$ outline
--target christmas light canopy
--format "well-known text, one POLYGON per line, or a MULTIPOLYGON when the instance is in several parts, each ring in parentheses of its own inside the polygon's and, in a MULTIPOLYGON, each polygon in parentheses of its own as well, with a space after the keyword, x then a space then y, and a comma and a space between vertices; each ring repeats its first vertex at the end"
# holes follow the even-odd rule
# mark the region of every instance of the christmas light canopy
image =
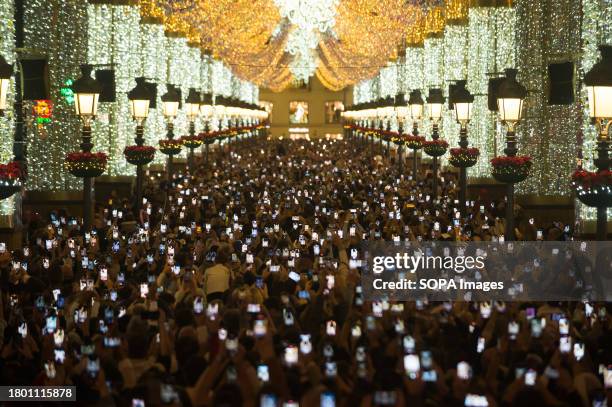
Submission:
POLYGON ((0 55, 0 111, 6 110, 7 104, 7 98, 10 81, 13 74, 13 66, 6 61, 4 57, 0 55))
POLYGON ((455 113, 455 117, 458 122, 463 126, 464 126, 469 122, 471 118, 473 102, 474 102, 474 97, 466 88, 467 80, 461 80, 456 83, 456 87, 452 95, 451 101, 452 100, 455 113))
POLYGON ((587 88, 588 93, 589 113, 592 118, 600 119, 612 119, 612 46, 600 46, 602 59, 593 66, 590 71, 585 74, 584 82, 587 88))
POLYGON ((128 93, 128 98, 130 102, 130 110, 134 120, 141 121, 147 118, 149 111, 149 107, 152 96, 147 86, 146 80, 143 76, 136 79, 137 86, 128 93))
POLYGON ((516 78, 518 71, 515 69, 505 69, 506 78, 499 85, 497 101, 498 108, 501 121, 508 124, 511 130, 513 130, 514 126, 522 118, 522 112, 523 102, 526 96, 527 92, 524 86, 517 82, 516 78))
POLYGON ((177 90, 173 85, 169 84, 167 87, 167 92, 161 96, 163 114, 166 119, 171 119, 177 116, 179 108, 180 102, 180 96, 177 90))
POLYGON ((417 121, 421 120, 423 112, 423 108, 424 102, 420 90, 413 90, 410 94, 409 103, 408 101, 411 116, 412 120, 417 121))
POLYGON ((92 67, 91 65, 81 65, 82 76, 74 82, 73 87, 75 102, 75 111, 85 122, 96 116, 99 96, 102 91, 102 85, 96 80, 91 77, 92 67))
POLYGON ((442 107, 444 103, 444 99, 441 88, 434 88, 429 90, 429 95, 427 99, 427 104, 429 117, 431 120, 436 122, 440 120, 442 115, 442 107))

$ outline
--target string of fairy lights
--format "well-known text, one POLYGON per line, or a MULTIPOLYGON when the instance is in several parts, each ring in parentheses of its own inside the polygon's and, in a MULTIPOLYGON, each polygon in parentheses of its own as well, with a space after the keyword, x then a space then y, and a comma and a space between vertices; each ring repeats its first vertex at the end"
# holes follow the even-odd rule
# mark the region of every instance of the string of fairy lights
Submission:
MULTIPOLYGON (((12 0, 0 0, 0 54, 10 63, 14 62, 15 58, 15 28, 12 19, 14 12, 12 0)), ((3 164, 10 161, 12 157, 12 143, 14 131, 14 123, 11 111, 6 111, 4 117, 0 117, 0 159, 3 164)), ((0 202, 0 215, 11 215, 13 208, 13 197, 0 202)), ((7 102, 10 106, 14 100, 14 84, 12 84, 7 98, 7 102)))

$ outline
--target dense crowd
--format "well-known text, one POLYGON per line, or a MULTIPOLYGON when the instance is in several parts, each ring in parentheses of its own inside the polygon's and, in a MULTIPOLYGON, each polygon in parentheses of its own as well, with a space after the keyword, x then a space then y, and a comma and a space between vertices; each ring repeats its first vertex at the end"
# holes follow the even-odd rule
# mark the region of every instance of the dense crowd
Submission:
MULTIPOLYGON (((59 209, 47 219, 30 219, 26 246, 11 252, 1 245, 0 372, 2 385, 74 385, 80 404, 131 406, 359 406, 605 406, 612 386, 612 333, 607 303, 570 302, 514 303, 368 301, 363 296, 358 260, 362 241, 499 241, 504 232, 504 203, 480 197, 463 207, 457 199, 456 177, 448 171, 440 175, 440 200, 431 196, 431 173, 399 176, 393 159, 370 155, 370 146, 354 140, 276 141, 250 139, 231 144, 231 150, 218 151, 195 171, 150 179, 140 211, 134 211, 132 201, 113 197, 97 204, 93 230, 81 230, 80 220, 59 209)), ((541 225, 523 217, 517 207, 517 237, 522 240, 573 240, 570 224, 541 225)))

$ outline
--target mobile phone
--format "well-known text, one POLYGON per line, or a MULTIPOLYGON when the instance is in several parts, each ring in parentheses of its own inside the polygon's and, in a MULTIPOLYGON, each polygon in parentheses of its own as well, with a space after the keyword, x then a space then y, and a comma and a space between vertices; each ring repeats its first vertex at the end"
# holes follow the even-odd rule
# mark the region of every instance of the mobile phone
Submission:
POLYGON ((410 379, 416 379, 420 370, 420 364, 419 357, 414 354, 409 354, 404 356, 404 368, 407 374, 410 379))
POLYGON ((464 400, 464 406, 467 407, 488 407, 489 405, 487 398, 483 395, 471 394, 467 394, 464 400))
POLYGON ((332 361, 329 361, 325 363, 325 376, 329 378, 333 378, 337 376, 337 363, 332 361))
POLYGON ((320 406, 323 407, 335 407, 336 405, 336 398, 334 393, 330 391, 323 391, 325 392, 321 393, 320 400, 320 406))
POLYGON ((266 320, 262 318, 257 318, 254 322, 253 332, 256 338, 257 337, 262 337, 266 335, 267 331, 267 320, 266 320))
POLYGON ((56 371, 54 362, 50 361, 46 362, 45 361, 44 367, 46 376, 50 379, 54 379, 56 375, 56 371))
POLYGON ((330 320, 327 322, 326 329, 326 334, 329 336, 335 336, 336 334, 336 323, 334 320, 330 320))
POLYGON ((24 321, 20 323, 18 327, 18 332, 21 336, 23 338, 27 337, 28 331, 27 323, 24 321))
POLYGON ((227 350, 232 352, 237 350, 238 348, 238 339, 235 337, 228 337, 225 342, 225 345, 227 350))
POLYGON ((298 361, 298 349, 297 347, 292 345, 288 345, 285 349, 284 356, 285 363, 288 365, 293 365, 297 363, 298 361))
POLYGON ((526 387, 527 386, 534 386, 536 381, 537 373, 534 369, 530 369, 525 372, 524 377, 526 387))
POLYGON ((193 309, 195 314, 201 314, 203 311, 204 307, 203 298, 198 296, 198 297, 195 298, 193 302, 193 309))
POLYGON ((471 367, 468 362, 462 361, 457 364, 457 377, 460 379, 465 380, 469 380, 471 377, 471 367))
POLYGON ((572 345, 571 337, 567 336, 561 336, 559 340, 559 348, 561 353, 569 353, 571 349, 571 343, 572 345))
POLYGON ((261 364, 257 366, 257 375, 260 381, 264 382, 265 383, 269 382, 270 379, 269 370, 268 366, 264 364, 261 364))
POLYGON ((98 358, 95 358, 89 357, 87 361, 87 363, 86 368, 87 372, 91 378, 96 378, 99 372, 100 368, 100 363, 98 358))
POLYGON ((585 347, 584 343, 578 342, 576 342, 573 347, 573 350, 574 356, 578 362, 579 361, 584 357, 585 351, 585 347))

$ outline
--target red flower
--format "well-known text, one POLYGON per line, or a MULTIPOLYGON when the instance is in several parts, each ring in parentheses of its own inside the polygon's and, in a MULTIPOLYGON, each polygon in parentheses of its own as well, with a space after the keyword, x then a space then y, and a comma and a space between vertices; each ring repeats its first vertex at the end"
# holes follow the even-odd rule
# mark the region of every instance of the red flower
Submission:
POLYGON ((572 181, 576 184, 580 184, 584 187, 589 187, 601 185, 612 185, 612 172, 609 170, 605 170, 597 172, 593 172, 587 171, 583 169, 579 169, 574 172, 571 177, 572 181))
POLYGON ((154 154, 156 149, 154 148, 156 147, 148 146, 143 146, 134 145, 130 146, 126 146, 124 150, 124 154, 154 154))
POLYGON ((98 152, 94 153, 90 152, 72 152, 68 153, 65 160, 69 162, 89 162, 93 161, 100 162, 106 164, 108 160, 108 155, 102 152, 98 152))
POLYGON ((18 179, 23 177, 23 173, 19 162, 13 161, 6 164, 0 164, 0 179, 18 179))
POLYGON ((434 140, 424 141, 423 144, 424 147, 433 146, 439 146, 445 148, 445 149, 448 148, 448 144, 445 140, 439 139, 438 140, 434 140))
POLYGON ((532 159, 530 156, 516 156, 512 157, 508 156, 499 156, 491 159, 491 163, 493 167, 502 166, 518 166, 531 165, 532 159))
POLYGON ((453 156, 465 155, 470 156, 479 156, 480 153, 478 148, 453 148, 451 149, 450 150, 450 155, 453 156))

